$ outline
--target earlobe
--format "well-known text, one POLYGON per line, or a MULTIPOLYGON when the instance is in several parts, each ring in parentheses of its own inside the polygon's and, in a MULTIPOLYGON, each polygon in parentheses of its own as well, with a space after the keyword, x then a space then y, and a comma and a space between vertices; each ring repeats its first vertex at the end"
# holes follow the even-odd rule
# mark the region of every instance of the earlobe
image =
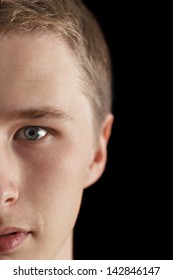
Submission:
POLYGON ((88 171, 85 188, 86 188, 93 184, 100 178, 103 173, 104 172, 107 160, 107 146, 111 133, 114 118, 112 114, 108 114, 105 119, 104 123, 103 123, 98 143, 99 143, 96 150, 88 167, 88 171))

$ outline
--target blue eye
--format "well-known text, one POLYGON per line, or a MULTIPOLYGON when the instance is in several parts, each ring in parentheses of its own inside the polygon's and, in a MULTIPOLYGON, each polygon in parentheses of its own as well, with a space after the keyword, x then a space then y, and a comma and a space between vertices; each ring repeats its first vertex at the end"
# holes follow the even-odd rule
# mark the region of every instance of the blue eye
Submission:
POLYGON ((30 126, 32 127, 26 127, 19 130, 17 132, 14 137, 15 139, 24 140, 32 141, 37 140, 46 136, 48 132, 48 131, 42 128, 34 126, 30 126))

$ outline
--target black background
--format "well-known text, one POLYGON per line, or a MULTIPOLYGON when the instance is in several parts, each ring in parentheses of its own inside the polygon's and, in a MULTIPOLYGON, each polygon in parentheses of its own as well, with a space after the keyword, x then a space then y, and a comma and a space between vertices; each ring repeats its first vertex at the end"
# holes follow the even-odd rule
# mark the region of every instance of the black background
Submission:
POLYGON ((172 253, 171 206, 171 199, 170 186, 165 169, 166 162, 165 158, 166 148, 164 139, 166 135, 165 126, 163 118, 163 94, 160 95, 162 84, 157 75, 160 61, 157 56, 156 34, 159 28, 155 21, 154 15, 157 11, 147 3, 139 4, 121 1, 104 1, 84 0, 85 3, 95 15, 101 26, 108 44, 112 58, 114 82, 113 86, 114 96, 113 110, 115 117, 113 132, 108 148, 109 157, 105 173, 95 185, 85 190, 81 210, 76 224, 74 240, 75 244, 74 259, 171 259, 172 253))

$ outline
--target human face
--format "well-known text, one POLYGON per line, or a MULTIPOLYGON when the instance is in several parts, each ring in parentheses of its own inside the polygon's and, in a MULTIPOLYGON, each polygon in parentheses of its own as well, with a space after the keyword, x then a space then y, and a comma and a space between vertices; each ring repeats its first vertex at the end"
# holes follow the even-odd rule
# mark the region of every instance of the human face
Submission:
POLYGON ((82 195, 86 182, 88 166, 93 149, 92 122, 92 115, 90 106, 85 96, 81 94, 80 79, 80 70, 75 57, 64 43, 48 37, 40 38, 31 37, 19 38, 12 36, 0 41, 0 259, 61 259, 72 258, 72 233, 81 202, 82 195), (14 233, 9 235, 6 233, 14 233))

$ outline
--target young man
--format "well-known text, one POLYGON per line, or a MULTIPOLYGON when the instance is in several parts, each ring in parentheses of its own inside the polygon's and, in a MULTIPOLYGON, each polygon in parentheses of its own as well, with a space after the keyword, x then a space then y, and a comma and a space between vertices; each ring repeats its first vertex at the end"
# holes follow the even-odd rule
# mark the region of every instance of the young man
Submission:
POLYGON ((80 0, 9 0, 1 2, 0 11, 0 259, 6 260, 15 259, 73 259, 73 230, 79 210, 84 189, 93 184, 103 173, 107 157, 107 145, 111 131, 113 120, 111 112, 111 70, 108 50, 100 30, 95 20, 80 0))

